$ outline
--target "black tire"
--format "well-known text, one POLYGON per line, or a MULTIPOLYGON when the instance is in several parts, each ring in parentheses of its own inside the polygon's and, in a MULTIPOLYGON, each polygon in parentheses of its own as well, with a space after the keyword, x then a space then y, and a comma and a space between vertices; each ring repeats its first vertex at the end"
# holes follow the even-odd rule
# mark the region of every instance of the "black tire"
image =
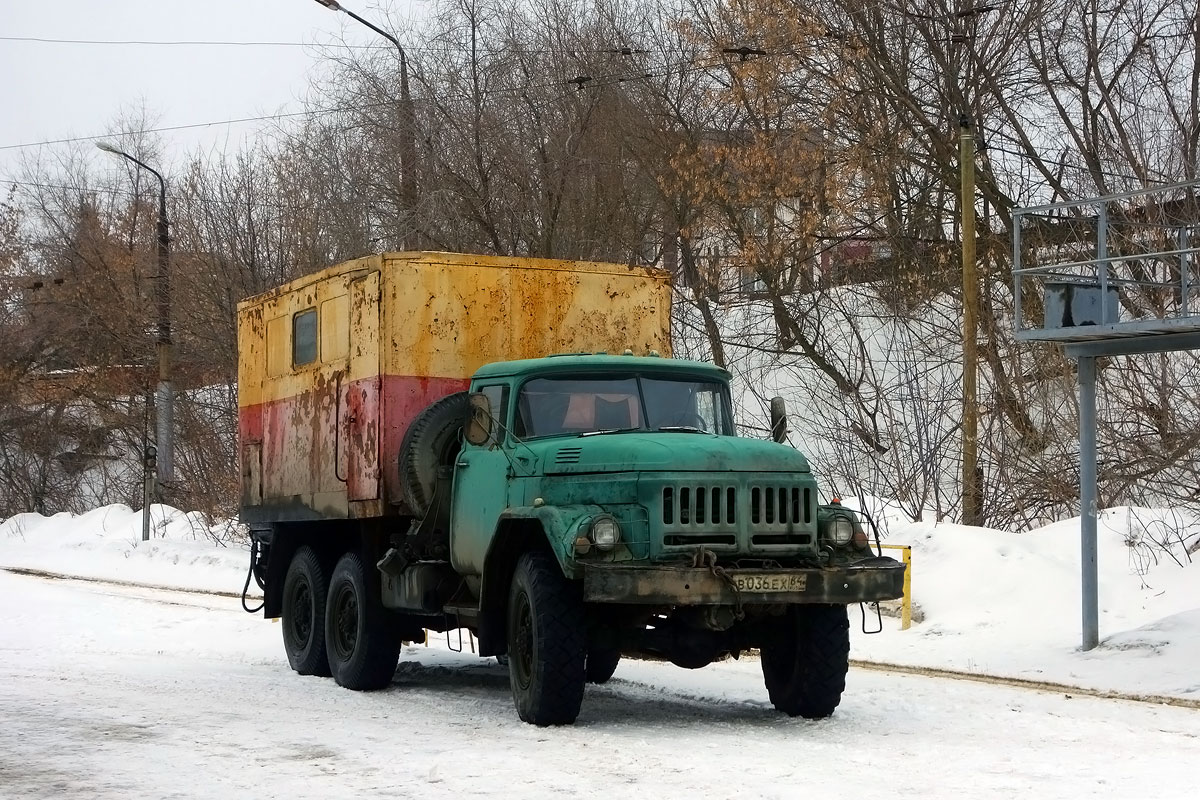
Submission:
POLYGON ((461 429, 470 411, 468 392, 459 392, 445 397, 431 404, 414 419, 405 433, 399 454, 399 469, 402 498, 416 516, 423 517, 431 504, 439 467, 452 466, 461 446, 461 429))
POLYGON ((604 684, 613 676, 621 658, 620 651, 613 649, 602 648, 589 650, 586 657, 586 678, 588 683, 597 684, 604 684))
POLYGON ((507 623, 510 684, 518 714, 523 721, 540 726, 572 724, 576 719, 581 707, 585 684, 585 665, 586 647, 583 604, 579 587, 565 579, 554 557, 542 551, 521 556, 513 577, 509 600, 507 623))
POLYGON ((314 551, 307 545, 296 550, 288 567, 282 590, 281 624, 285 650, 291 668, 301 675, 315 675, 325 677, 330 676, 326 647, 324 619, 328 585, 328 577, 320 560, 314 551))
POLYGON ((849 626, 846 606, 838 605, 799 605, 790 607, 779 623, 772 641, 763 645, 760 652, 764 680, 772 704, 781 712, 810 719, 821 719, 832 715, 841 700, 849 664, 849 626))
POLYGON ((347 553, 337 562, 330 579, 325 619, 325 633, 330 671, 339 685, 354 690, 374 690, 389 686, 395 673, 401 644, 399 633, 392 627, 388 612, 383 606, 377 591, 371 592, 362 560, 357 553, 347 553))

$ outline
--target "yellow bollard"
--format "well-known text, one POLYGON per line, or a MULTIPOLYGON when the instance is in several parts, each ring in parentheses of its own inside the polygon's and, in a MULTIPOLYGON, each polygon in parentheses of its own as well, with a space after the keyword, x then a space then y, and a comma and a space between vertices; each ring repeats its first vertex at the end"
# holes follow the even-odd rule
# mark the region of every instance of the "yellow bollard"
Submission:
POLYGON ((902 561, 905 566, 903 585, 902 611, 901 622, 902 620, 901 630, 909 630, 911 626, 911 546, 905 545, 899 545, 881 544, 882 549, 893 549, 902 551, 902 561))

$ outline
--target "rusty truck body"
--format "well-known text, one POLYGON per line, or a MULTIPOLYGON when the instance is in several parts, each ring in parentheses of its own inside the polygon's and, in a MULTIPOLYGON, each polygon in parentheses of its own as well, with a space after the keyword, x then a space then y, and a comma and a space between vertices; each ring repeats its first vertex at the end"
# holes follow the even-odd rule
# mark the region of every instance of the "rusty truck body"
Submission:
POLYGON ((242 520, 252 529, 251 571, 264 589, 264 615, 281 618, 288 662, 300 673, 329 675, 352 689, 378 688, 390 683, 402 641, 420 639, 426 631, 467 627, 478 635, 480 655, 507 656, 514 699, 521 718, 537 724, 572 723, 580 709, 585 683, 608 680, 622 655, 658 656, 692 668, 757 647, 772 702, 783 712, 826 717, 840 701, 848 658, 847 603, 899 597, 904 566, 874 553, 857 518, 835 503, 822 505, 806 458, 789 446, 735 436, 728 373, 712 365, 670 358, 670 283, 654 269, 601 263, 418 252, 378 255, 340 264, 242 302, 238 310, 242 520))

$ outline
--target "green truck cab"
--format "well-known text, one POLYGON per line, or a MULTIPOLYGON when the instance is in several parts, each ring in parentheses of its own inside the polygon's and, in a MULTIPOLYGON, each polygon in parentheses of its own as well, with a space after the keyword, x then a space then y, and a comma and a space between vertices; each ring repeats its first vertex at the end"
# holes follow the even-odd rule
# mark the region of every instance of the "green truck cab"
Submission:
POLYGON ((856 515, 836 503, 822 504, 806 457, 788 445, 736 436, 727 372, 710 364, 650 356, 576 354, 490 364, 475 372, 468 391, 435 402, 402 454, 402 469, 421 472, 420 451, 439 465, 414 502, 427 510, 380 560, 382 604, 398 614, 440 617, 444 627, 466 627, 478 634, 480 655, 507 656, 514 699, 521 719, 540 725, 572 723, 579 712, 586 682, 606 682, 623 656, 663 659, 691 669, 757 649, 772 704, 788 714, 820 719, 834 712, 843 691, 849 651, 847 604, 898 598, 902 593, 904 565, 875 553, 856 515))

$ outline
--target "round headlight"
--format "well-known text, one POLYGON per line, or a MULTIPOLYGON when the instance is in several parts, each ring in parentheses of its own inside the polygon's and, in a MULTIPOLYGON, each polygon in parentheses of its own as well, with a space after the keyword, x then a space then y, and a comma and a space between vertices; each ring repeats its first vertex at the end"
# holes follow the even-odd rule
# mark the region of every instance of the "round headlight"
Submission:
POLYGON ((589 529, 589 538, 596 547, 602 550, 610 550, 620 541, 620 528, 616 519, 610 516, 598 516, 592 522, 589 529))
POLYGON ((835 544, 839 546, 844 546, 850 543, 854 534, 854 529, 851 520, 843 516, 836 516, 832 521, 831 530, 831 536, 835 544))

